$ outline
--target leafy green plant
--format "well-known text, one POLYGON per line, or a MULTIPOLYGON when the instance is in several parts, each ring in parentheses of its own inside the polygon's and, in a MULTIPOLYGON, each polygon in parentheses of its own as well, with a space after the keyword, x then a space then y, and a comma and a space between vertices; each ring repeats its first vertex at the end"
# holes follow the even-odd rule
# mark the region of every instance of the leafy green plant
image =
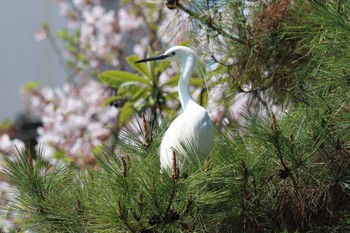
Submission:
MULTIPOLYGON (((207 160, 193 164, 188 175, 176 173, 176 163, 173 163, 172 172, 160 172, 159 161, 159 145, 165 125, 157 126, 151 131, 153 140, 147 142, 148 134, 144 126, 144 142, 125 131, 124 137, 111 146, 106 145, 96 152, 97 166, 86 171, 76 170, 66 165, 59 168, 47 167, 41 160, 40 153, 33 164, 30 154, 20 154, 16 160, 6 159, 4 172, 6 179, 17 187, 15 208, 21 213, 21 220, 27 223, 27 228, 36 228, 40 232, 350 232, 350 198, 350 116, 349 112, 350 86, 349 78, 350 74, 350 47, 349 18, 350 4, 343 1, 294 1, 295 7, 289 14, 293 21, 284 22, 276 33, 286 41, 293 40, 300 50, 292 54, 302 53, 299 58, 310 57, 297 65, 299 75, 297 82, 308 83, 291 96, 295 103, 278 117, 272 112, 267 112, 266 117, 245 113, 245 125, 240 127, 236 124, 226 124, 222 134, 218 134, 214 147, 207 160)), ((146 87, 148 94, 152 93, 153 76, 147 77, 147 73, 155 74, 151 63, 146 70, 136 67, 139 74, 119 73, 104 80, 105 84, 113 85, 127 99, 141 87, 146 87)), ((136 98, 132 103, 140 108, 154 106, 144 101, 149 95, 143 94, 144 105, 138 105, 136 98)), ((284 57, 291 51, 286 49, 284 57)), ((144 119, 143 125, 148 126, 144 119)))
MULTIPOLYGON (((131 73, 126 71, 112 70, 105 71, 98 76, 98 79, 103 83, 116 90, 116 95, 107 100, 104 104, 109 104, 115 101, 120 101, 124 102, 120 110, 120 124, 122 125, 136 113, 140 114, 147 109, 151 109, 153 120, 157 119, 158 115, 162 113, 166 113, 169 116, 173 115, 177 109, 170 109, 166 106, 168 102, 177 100, 177 90, 176 88, 180 77, 180 73, 174 75, 168 78, 165 82, 161 82, 160 77, 169 65, 171 63, 167 61, 156 62, 147 64, 145 63, 136 63, 134 62, 141 59, 137 55, 133 55, 126 58, 129 64, 137 73, 131 73)), ((203 88, 203 93, 206 93, 206 91, 203 77, 198 79, 191 79, 191 84, 194 86, 203 88)), ((205 106, 207 103, 207 97, 203 97, 202 101, 205 106)))
MULTIPOLYGON (((320 102, 315 100, 313 108, 301 106, 278 121, 271 112, 271 118, 260 118, 246 114, 247 126, 240 129, 235 125, 226 126, 226 134, 218 135, 214 149, 205 161, 195 161, 195 154, 189 152, 194 161, 188 174, 177 174, 175 162, 171 172, 160 172, 158 150, 163 129, 158 127, 152 132, 153 141, 146 147, 134 139, 132 135, 116 142, 114 147, 106 145, 96 154, 97 166, 93 169, 80 171, 63 164, 57 167, 45 164, 39 153, 33 162, 29 153, 22 153, 16 156, 16 160, 6 159, 4 172, 6 179, 17 187, 15 209, 20 212, 20 219, 27 224, 25 228, 35 228, 39 231, 62 232, 230 232, 271 232, 287 230, 288 232, 316 230, 323 231, 347 231, 350 227, 347 221, 350 200, 349 191, 349 153, 345 143, 349 136, 346 132, 336 131, 341 141, 333 141, 333 135, 329 130, 333 127, 342 129, 349 123, 349 116, 344 116, 342 123, 332 120, 325 125, 320 112, 326 107, 320 102)), ((317 96, 310 94, 310 99, 319 100, 317 96)))

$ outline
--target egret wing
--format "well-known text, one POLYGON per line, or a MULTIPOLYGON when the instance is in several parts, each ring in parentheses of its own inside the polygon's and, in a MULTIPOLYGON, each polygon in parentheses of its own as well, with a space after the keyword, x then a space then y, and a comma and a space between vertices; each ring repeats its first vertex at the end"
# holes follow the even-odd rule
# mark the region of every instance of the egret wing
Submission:
POLYGON ((170 126, 164 135, 161 145, 161 164, 162 168, 172 168, 173 151, 176 151, 177 159, 177 165, 181 170, 187 153, 192 153, 197 155, 201 157, 205 157, 209 152, 213 144, 214 136, 214 129, 213 124, 211 120, 208 115, 206 110, 202 108, 198 108, 197 111, 186 111, 175 119, 170 126))

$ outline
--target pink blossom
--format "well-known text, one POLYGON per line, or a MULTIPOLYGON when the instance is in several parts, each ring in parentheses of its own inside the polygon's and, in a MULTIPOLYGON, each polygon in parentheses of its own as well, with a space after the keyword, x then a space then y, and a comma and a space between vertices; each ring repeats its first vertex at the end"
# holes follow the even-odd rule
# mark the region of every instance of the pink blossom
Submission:
POLYGON ((117 67, 120 63, 118 59, 114 57, 111 62, 112 65, 116 67, 116 65, 117 67))
POLYGON ((144 22, 141 17, 132 14, 126 9, 128 8, 123 8, 119 10, 118 13, 119 24, 122 29, 127 31, 132 30, 134 30, 144 25, 144 22))
POLYGON ((12 154, 17 152, 18 149, 18 151, 22 151, 25 149, 25 145, 24 144, 21 140, 17 139, 15 139, 11 140, 8 134, 3 134, 0 138, 0 152, 6 154, 12 154))
POLYGON ((140 57, 146 56, 145 55, 147 51, 148 42, 148 38, 143 38, 142 40, 141 38, 140 44, 136 44, 133 49, 133 52, 140 57))
POLYGON ((42 27, 42 28, 39 29, 35 34, 35 40, 39 42, 45 40, 47 38, 48 34, 48 33, 47 29, 42 27))
POLYGON ((161 42, 170 43, 168 42, 176 43, 183 39, 189 39, 180 35, 189 34, 181 32, 176 29, 172 31, 170 26, 174 17, 172 12, 167 10, 161 10, 154 12, 149 11, 146 6, 146 1, 142 0, 134 0, 123 5, 123 7, 116 11, 106 9, 101 5, 99 0, 71 0, 72 4, 68 4, 68 0, 58 0, 61 15, 68 20, 68 25, 74 25, 76 31, 71 34, 75 40, 79 51, 66 52, 65 57, 74 62, 75 65, 83 70, 83 72, 89 72, 86 68, 95 70, 107 66, 117 67, 122 65, 120 58, 116 59, 118 54, 125 52, 125 45, 133 45, 135 53, 141 56, 145 54, 150 39, 146 37, 146 30, 142 29, 146 27, 148 22, 145 22, 141 14, 146 16, 149 21, 153 21, 159 24, 159 18, 168 20, 166 24, 161 23, 161 29, 159 30, 161 42), (81 54, 89 62, 83 62, 77 56, 81 54), (134 46, 134 41, 142 41, 134 46), (170 16, 165 16, 161 17, 162 14, 170 14, 170 16), (173 32, 168 35, 168 31, 173 32), (79 38, 74 38, 77 34, 79 38))
POLYGON ((110 39, 109 43, 110 42, 112 46, 117 47, 119 46, 122 40, 122 36, 119 34, 115 34, 117 33, 113 34, 112 34, 110 38, 110 39))
POLYGON ((64 0, 57 0, 57 3, 59 7, 59 14, 64 17, 66 17, 67 16, 69 11, 70 11, 70 9, 66 1, 64 0))
POLYGON ((46 102, 47 101, 53 101, 54 99, 54 91, 50 88, 45 87, 41 89, 41 91, 42 95, 46 102))
POLYGON ((38 138, 39 148, 43 148, 44 158, 50 162, 55 162, 55 154, 62 152, 64 153, 79 165, 89 162, 93 159, 92 149, 109 139, 112 135, 109 129, 115 127, 117 120, 118 110, 112 106, 102 107, 101 105, 109 96, 107 89, 97 82, 93 80, 87 80, 80 84, 65 84, 63 88, 45 88, 39 89, 26 93, 29 107, 35 113, 41 118, 43 125, 38 131, 38 138), (39 104, 31 105, 31 99, 40 100, 39 104))
POLYGON ((0 141, 0 146, 1 150, 6 152, 8 153, 12 151, 13 145, 9 137, 9 135, 5 134, 1 136, 0 141))
POLYGON ((77 7, 82 8, 86 6, 86 0, 73 0, 73 4, 77 7))
POLYGON ((68 28, 73 29, 75 29, 79 27, 80 23, 78 20, 79 19, 73 18, 68 22, 68 28))
POLYGON ((109 63, 115 55, 113 52, 115 47, 119 44, 120 40, 117 35, 115 30, 116 26, 116 20, 114 16, 114 11, 110 10, 108 12, 100 5, 96 5, 85 9, 82 15, 84 20, 81 23, 81 32, 79 40, 82 48, 89 52, 90 63, 89 63, 91 67, 97 69, 100 65, 100 61, 104 61, 105 63, 109 63))
POLYGON ((95 59, 91 59, 93 60, 90 60, 90 66, 93 68, 98 68, 100 66, 100 62, 95 59))

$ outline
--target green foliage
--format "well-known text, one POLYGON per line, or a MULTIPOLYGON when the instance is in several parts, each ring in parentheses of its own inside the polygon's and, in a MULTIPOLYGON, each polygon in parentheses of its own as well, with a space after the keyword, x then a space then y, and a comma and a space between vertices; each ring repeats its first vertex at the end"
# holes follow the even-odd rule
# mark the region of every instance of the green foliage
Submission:
MULTIPOLYGON (((242 52, 243 57, 248 59, 245 68, 240 71, 257 75, 266 69, 267 60, 272 65, 277 62, 269 71, 271 75, 291 72, 293 85, 286 88, 288 96, 294 103, 288 110, 276 116, 273 112, 266 112, 265 117, 247 113, 244 117, 244 125, 240 126, 229 120, 222 132, 217 132, 215 146, 206 161, 197 160, 195 151, 187 150, 192 162, 187 171, 176 172, 176 164, 171 171, 160 172, 158 149, 166 125, 152 126, 144 120, 140 126, 142 133, 123 131, 121 139, 112 146, 106 145, 96 151, 97 166, 93 169, 79 171, 67 166, 49 166, 43 162, 39 153, 34 161, 29 154, 21 153, 16 160, 5 159, 5 178, 17 187, 15 208, 28 228, 35 228, 40 232, 350 232, 350 116, 349 112, 350 84, 349 79, 350 45, 350 3, 342 1, 295 1, 275 28, 272 18, 266 18, 278 4, 286 2, 282 0, 260 7, 265 16, 260 15, 262 31, 253 35, 260 35, 261 44, 253 43, 251 47, 236 47, 229 51, 242 52), (260 48, 266 42, 270 43, 271 47, 260 48), (264 58, 261 62, 256 58, 257 54, 264 58), (253 69, 255 65, 264 67, 257 70, 253 69), (294 60, 293 69, 287 67, 294 60)), ((140 74, 125 74, 121 72, 108 71, 99 77, 102 81, 117 89, 118 95, 131 101, 126 102, 124 111, 134 108, 136 101, 131 98, 144 86, 148 94, 141 93, 138 98, 147 100, 144 106, 152 106, 150 99, 155 84, 161 94, 162 85, 176 85, 178 77, 172 77, 164 84, 158 84, 159 74, 164 70, 158 63, 134 67, 140 74)), ((243 7, 237 1, 232 1, 231 6, 243 7)), ((128 62, 133 63, 136 57, 130 57, 128 62)), ((221 24, 215 24, 210 30, 214 30, 221 24)), ((202 21, 206 18, 201 16, 197 19, 202 21)), ((233 65, 230 69, 239 69, 233 65)))
MULTIPOLYGON (((112 102, 118 99, 125 100, 127 101, 121 109, 120 122, 122 126, 125 122, 125 121, 131 118, 135 111, 140 112, 147 108, 152 108, 154 112, 165 105, 166 92, 160 89, 159 77, 160 73, 164 71, 165 67, 164 65, 160 65, 159 67, 164 67, 162 70, 156 70, 156 66, 152 65, 148 66, 142 63, 135 64, 135 61, 141 59, 135 55, 127 57, 128 63, 140 74, 135 74, 124 71, 105 71, 99 75, 99 80, 103 83, 116 90, 117 90, 116 96, 106 101, 108 102, 112 102)), ((166 62, 161 62, 161 64, 168 63, 166 62)))
MULTIPOLYGON (((191 160, 195 161, 188 170, 177 174, 173 172, 160 172, 158 150, 163 129, 157 127, 152 130, 153 141, 149 143, 144 139, 137 139, 134 133, 124 132, 123 141, 119 141, 114 147, 106 145, 96 154, 97 168, 79 171, 69 167, 51 167, 43 163, 39 153, 33 164, 28 154, 20 154, 16 161, 6 160, 5 173, 8 180, 18 188, 16 209, 20 211, 29 228, 35 226, 38 231, 65 232, 253 232, 266 232, 287 230, 293 232, 297 230, 301 232, 318 229, 322 231, 350 229, 345 217, 349 214, 350 161, 348 149, 343 146, 349 133, 336 134, 342 139, 336 139, 330 129, 347 126, 350 121, 349 114, 341 123, 332 121, 325 124, 320 113, 322 106, 315 108, 303 106, 277 120, 272 113, 271 118, 259 118, 247 115, 245 127, 240 129, 235 125, 228 125, 225 129, 227 133, 218 135, 214 149, 206 161, 197 161, 194 152, 188 151, 191 160)), ((144 120, 141 127, 148 124, 144 120)))
POLYGON ((34 82, 29 82, 25 84, 22 88, 23 91, 31 91, 36 89, 37 87, 38 89, 38 82, 32 81, 34 82))
POLYGON ((297 8, 298 3, 294 4, 289 0, 267 1, 247 1, 243 0, 207 1, 200 0, 185 4, 179 3, 178 9, 188 14, 195 25, 193 36, 193 42, 202 46, 201 50, 207 57, 211 57, 217 65, 214 73, 223 79, 222 81, 225 85, 230 87, 226 102, 232 100, 237 92, 245 92, 252 95, 261 104, 270 103, 280 105, 286 105, 291 99, 288 93, 299 85, 304 84, 298 72, 298 67, 303 66, 309 59, 308 54, 300 47, 297 39, 283 37, 283 23, 290 20, 292 10, 297 8))
MULTIPOLYGON (((68 222, 73 225, 77 224, 75 217, 69 219, 64 217, 65 213, 60 216, 60 213, 56 206, 50 205, 50 200, 54 199, 59 202, 65 201, 66 205, 69 199, 65 200, 64 198, 69 196, 69 192, 63 198, 55 195, 66 191, 66 187, 72 180, 72 175, 66 168, 61 165, 55 166, 47 166, 41 156, 41 152, 37 154, 35 160, 29 153, 18 151, 14 158, 14 159, 7 156, 3 156, 4 164, 4 175, 9 183, 13 185, 18 189, 15 197, 16 201, 11 205, 19 211, 20 219, 23 226, 34 226, 38 222, 42 222, 47 230, 51 229, 51 224, 59 225, 63 222, 68 222)), ((71 211, 68 207, 65 211, 71 211)))
MULTIPOLYGON (((120 124, 122 125, 136 113, 140 114, 147 109, 151 109, 153 115, 153 119, 156 119, 158 112, 166 113, 173 116, 174 110, 166 107, 167 102, 177 100, 177 91, 176 89, 180 75, 181 74, 176 74, 163 83, 160 82, 160 76, 165 70, 169 66, 170 62, 166 61, 156 62, 147 64, 145 63, 136 63, 134 62, 141 59, 136 55, 127 57, 128 64, 139 73, 136 74, 124 71, 110 70, 105 71, 98 76, 99 81, 116 90, 116 95, 108 99, 105 104, 113 103, 114 101, 121 100, 125 101, 124 105, 121 107, 120 124), (169 87, 174 89, 169 91, 169 87)), ((191 84, 195 86, 204 86, 204 79, 191 79, 191 84)), ((199 97, 204 106, 207 104, 207 92, 203 89, 202 93, 199 97)))
POLYGON ((0 122, 0 131, 3 130, 5 131, 6 130, 10 128, 12 124, 11 120, 8 118, 4 119, 4 120, 0 122))

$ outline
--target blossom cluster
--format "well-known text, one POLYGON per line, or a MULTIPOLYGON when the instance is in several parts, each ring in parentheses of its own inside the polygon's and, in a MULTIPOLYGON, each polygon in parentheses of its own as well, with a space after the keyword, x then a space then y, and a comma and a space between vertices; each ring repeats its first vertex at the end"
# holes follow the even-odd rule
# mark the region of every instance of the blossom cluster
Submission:
POLYGON ((87 10, 82 13, 83 19, 81 26, 80 43, 82 48, 89 51, 89 53, 93 55, 90 61, 90 65, 94 68, 100 66, 99 61, 107 61, 114 66, 118 66, 118 61, 115 54, 112 53, 119 44, 121 39, 120 35, 116 33, 117 25, 114 16, 114 11, 110 10, 108 12, 100 5, 96 5, 87 10))
POLYGON ((120 68, 122 65, 118 62, 122 59, 119 55, 124 53, 125 48, 130 45, 131 31, 135 31, 145 24, 139 16, 128 11, 127 5, 116 12, 111 9, 108 10, 102 6, 100 1, 96 0, 74 0, 70 2, 66 0, 59 0, 58 4, 61 16, 65 18, 68 22, 68 29, 77 31, 71 35, 78 35, 77 38, 68 39, 69 43, 74 40, 76 44, 67 49, 65 53, 67 58, 77 59, 79 66, 85 68, 99 69, 107 67, 120 68))
MULTIPOLYGON (((104 1, 96 0, 57 0, 60 15, 67 21, 67 28, 60 32, 61 37, 67 44, 64 54, 69 66, 74 66, 86 72, 87 69, 98 70, 109 68, 113 68, 120 69, 125 67, 125 55, 134 53, 141 57, 145 56, 148 46, 153 43, 151 46, 158 45, 154 47, 160 49, 159 45, 165 44, 176 44, 189 38, 186 33, 189 29, 189 23, 182 23, 186 21, 181 14, 175 15, 176 13, 156 4, 151 4, 145 0, 131 0, 123 4, 117 9, 108 9, 103 6, 104 1), (180 22, 181 30, 177 29, 179 23, 172 20, 177 17, 180 22)), ((38 30, 35 36, 36 40, 40 41, 50 36, 48 25, 45 25, 38 30)))
MULTIPOLYGON (((0 179, 0 232, 5 232, 3 233, 11 232, 15 232, 15 228, 16 228, 13 217, 13 212, 10 211, 6 208, 8 204, 9 203, 14 201, 13 195, 12 195, 11 191, 14 187, 12 186, 8 183, 0 179)), ((1 163, 0 165, 0 173, 1 171, 1 163)))
POLYGON ((23 151, 25 148, 24 142, 18 139, 11 139, 9 134, 5 133, 0 136, 0 192, 0 232, 14 232, 15 226, 13 219, 13 212, 6 210, 5 206, 10 202, 14 202, 14 198, 11 192, 14 188, 4 180, 1 174, 2 170, 3 157, 6 156, 10 157, 19 151, 23 151))
MULTIPOLYGON (((172 25, 178 22, 170 20, 177 17, 175 12, 162 7, 158 9, 157 4, 151 4, 145 0, 131 0, 121 4, 118 8, 111 9, 104 7, 106 2, 98 0, 57 0, 60 15, 67 21, 67 29, 61 32, 60 36, 67 44, 65 55, 65 60, 77 66, 81 72, 90 79, 93 71, 109 68, 124 69, 127 53, 135 53, 141 57, 145 56, 150 43, 156 41, 159 45, 168 44, 172 42, 178 44, 181 40, 186 40, 185 33, 181 33, 172 25)), ((33 112, 42 119, 43 125, 38 131, 39 136, 38 141, 43 148, 48 160, 52 160, 59 151, 63 152, 78 164, 86 162, 92 158, 91 150, 108 136, 109 132, 106 128, 107 121, 96 119, 98 115, 90 112, 100 108, 100 103, 86 101, 83 91, 86 86, 97 85, 97 83, 89 80, 87 85, 80 87, 68 84, 62 89, 45 88, 32 90, 27 102, 33 112), (97 122, 90 122, 93 118, 97 122)), ((53 38, 49 30, 48 25, 44 25, 36 34, 37 40, 42 40, 47 37, 53 38)), ((112 109, 113 113, 106 117, 111 124, 115 124, 117 109, 112 109), (115 117, 114 121, 109 117, 115 117)), ((98 95, 101 99, 105 99, 105 94, 96 90, 91 90, 94 96, 98 95)), ((182 32, 190 29, 182 22, 182 32)), ((178 20, 186 21, 180 14, 178 20)), ((108 115, 108 111, 100 115, 108 115)))
POLYGON ((4 134, 0 136, 0 153, 2 154, 9 155, 17 152, 18 151, 23 151, 25 148, 24 142, 18 139, 11 139, 9 135, 8 134, 4 134))
POLYGON ((78 165, 82 165, 93 162, 93 149, 97 147, 102 143, 107 141, 112 135, 111 130, 116 126, 117 122, 118 111, 115 107, 111 106, 102 107, 103 103, 110 95, 109 91, 99 83, 91 79, 81 84, 66 83, 63 88, 52 88, 46 87, 25 92, 26 103, 30 110, 41 118, 43 126, 38 129, 38 146, 43 149, 43 157, 49 161, 54 162, 58 154, 62 152, 68 158, 78 165))

